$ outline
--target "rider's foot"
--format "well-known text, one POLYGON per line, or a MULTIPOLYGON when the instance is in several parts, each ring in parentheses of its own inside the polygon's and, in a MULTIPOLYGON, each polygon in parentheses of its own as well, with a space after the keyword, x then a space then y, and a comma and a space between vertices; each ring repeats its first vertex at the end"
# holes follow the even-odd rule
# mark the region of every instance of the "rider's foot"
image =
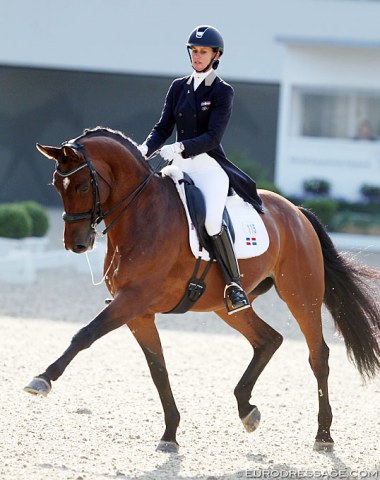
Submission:
POLYGON ((244 309, 251 307, 249 300, 245 292, 239 285, 235 284, 231 284, 226 287, 226 293, 230 301, 231 306, 228 309, 228 314, 232 314, 244 309))

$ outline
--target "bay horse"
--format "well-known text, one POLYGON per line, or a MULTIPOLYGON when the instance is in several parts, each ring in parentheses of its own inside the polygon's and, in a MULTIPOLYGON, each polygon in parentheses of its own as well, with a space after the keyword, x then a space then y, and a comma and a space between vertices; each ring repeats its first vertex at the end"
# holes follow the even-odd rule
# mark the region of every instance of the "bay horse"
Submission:
MULTIPOLYGON (((119 132, 97 126, 59 147, 37 145, 39 152, 56 162, 53 183, 62 198, 65 213, 64 240, 65 248, 79 254, 93 248, 97 224, 104 219, 107 232, 107 248, 104 262, 105 282, 113 299, 89 324, 79 330, 64 353, 41 374, 34 378, 25 390, 31 393, 45 395, 51 390, 51 382, 58 379, 75 356, 105 334, 126 324, 143 350, 164 411, 165 431, 156 449, 167 452, 178 452, 176 433, 180 417, 171 388, 158 332, 155 325, 155 314, 171 311, 182 298, 187 282, 193 271, 195 260, 188 243, 188 226, 184 209, 173 181, 154 172, 142 157, 134 142, 119 132)), ((274 286, 301 328, 309 350, 309 363, 316 378, 319 407, 317 432, 314 445, 315 450, 331 451, 334 447, 330 431, 332 416, 328 393, 329 349, 323 337, 321 313, 322 303, 326 305, 338 330, 343 336, 349 357, 364 378, 376 375, 380 369, 380 310, 368 282, 380 279, 380 272, 352 262, 338 253, 324 227, 312 212, 296 206, 278 194, 260 190, 265 212, 262 216, 270 238, 269 249, 260 256, 240 261, 243 288, 249 293, 251 302, 274 286)), ((253 357, 234 391, 240 419, 249 433, 259 426, 260 416, 258 408, 250 403, 253 388, 258 378, 282 342, 282 336, 257 315, 253 308, 228 315, 225 309, 223 294, 225 284, 218 266, 214 261, 208 273, 206 291, 192 310, 202 312, 213 312, 247 339, 253 349, 253 357)))

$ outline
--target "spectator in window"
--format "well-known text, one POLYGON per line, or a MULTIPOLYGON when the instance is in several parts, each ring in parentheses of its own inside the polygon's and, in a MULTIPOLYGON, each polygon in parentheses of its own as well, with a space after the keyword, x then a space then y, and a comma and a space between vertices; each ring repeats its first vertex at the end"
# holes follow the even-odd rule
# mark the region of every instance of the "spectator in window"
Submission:
POLYGON ((371 124, 368 120, 364 120, 359 124, 358 128, 358 132, 356 138, 355 136, 355 140, 363 140, 372 141, 377 139, 373 132, 373 129, 371 124))

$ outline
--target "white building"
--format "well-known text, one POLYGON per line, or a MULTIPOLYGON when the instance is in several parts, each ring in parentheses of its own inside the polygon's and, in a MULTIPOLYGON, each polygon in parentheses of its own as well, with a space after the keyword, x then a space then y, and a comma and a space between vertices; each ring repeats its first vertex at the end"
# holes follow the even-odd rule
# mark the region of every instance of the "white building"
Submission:
POLYGON ((380 111, 380 41, 368 41, 283 37, 279 39, 285 45, 284 62, 285 66, 281 81, 281 94, 276 167, 276 182, 285 193, 293 194, 300 192, 304 181, 313 178, 330 181, 333 196, 355 200, 360 198, 360 189, 363 184, 380 186, 380 111))

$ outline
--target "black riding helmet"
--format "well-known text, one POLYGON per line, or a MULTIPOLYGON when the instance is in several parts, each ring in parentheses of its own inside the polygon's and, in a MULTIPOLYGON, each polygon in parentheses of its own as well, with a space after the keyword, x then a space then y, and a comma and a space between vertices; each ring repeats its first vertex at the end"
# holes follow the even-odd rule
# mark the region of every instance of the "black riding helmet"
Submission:
MULTIPOLYGON (((222 56, 224 49, 224 44, 223 39, 220 33, 216 28, 209 25, 202 25, 195 28, 191 33, 187 42, 187 48, 189 56, 191 62, 191 48, 195 46, 204 46, 212 48, 215 52, 215 55, 219 52, 222 56)), ((214 69, 218 68, 219 60, 214 61, 214 57, 211 62, 204 71, 207 71, 211 64, 214 69)))

